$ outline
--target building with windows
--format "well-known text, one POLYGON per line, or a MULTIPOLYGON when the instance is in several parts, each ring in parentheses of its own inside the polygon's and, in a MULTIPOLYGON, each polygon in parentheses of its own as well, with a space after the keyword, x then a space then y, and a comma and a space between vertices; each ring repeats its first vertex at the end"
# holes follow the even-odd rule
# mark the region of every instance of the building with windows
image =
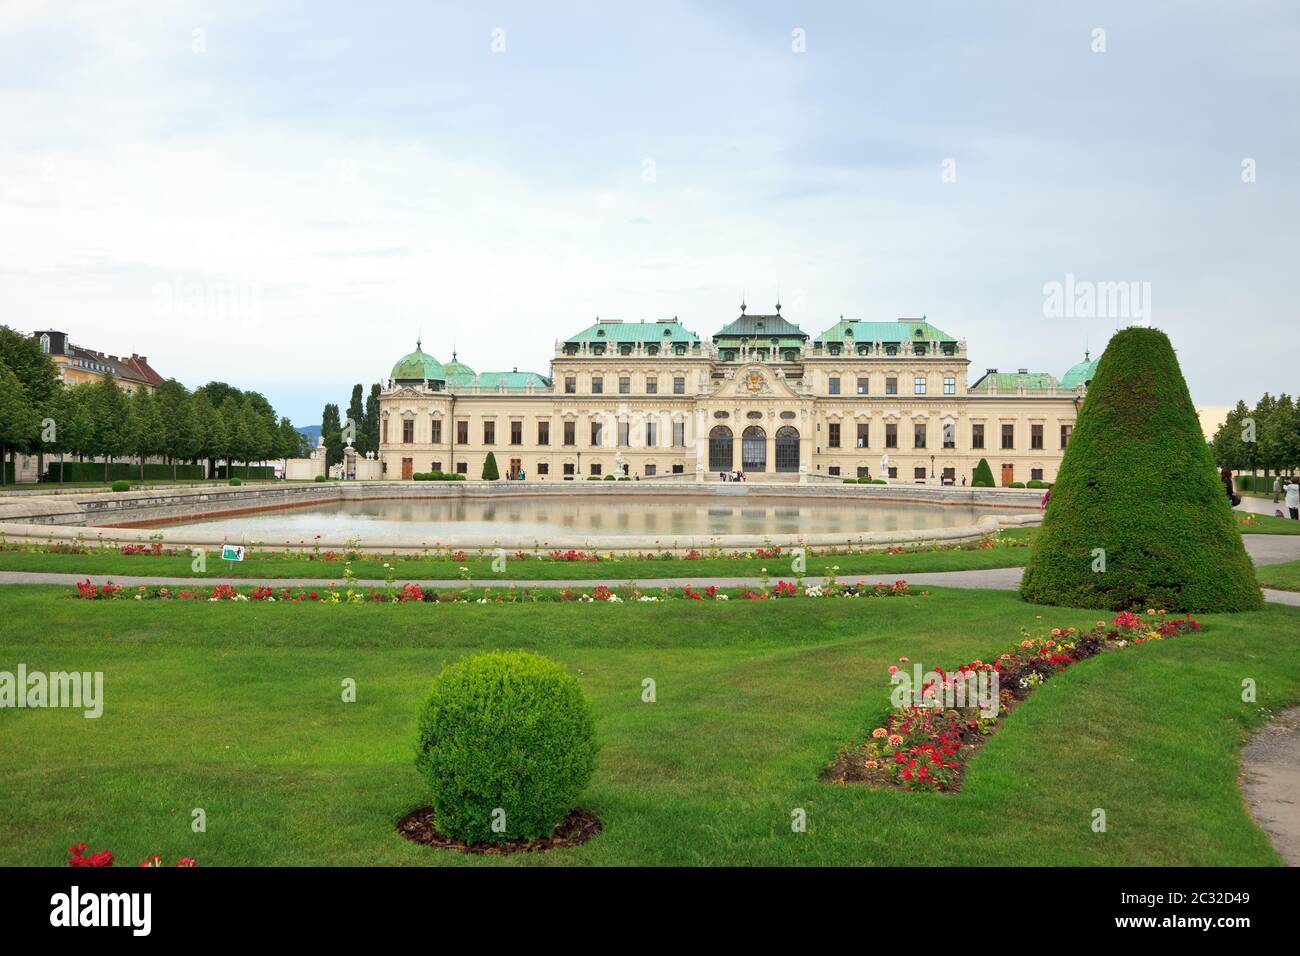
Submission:
POLYGON ((149 364, 147 358, 133 353, 130 357, 119 357, 83 347, 71 342, 67 333, 55 330, 45 330, 32 333, 44 353, 50 356, 60 380, 70 386, 86 382, 98 381, 111 374, 121 389, 129 394, 141 387, 153 392, 164 380, 149 364))
POLYGON ((1059 380, 1049 373, 990 369, 969 385, 967 345, 922 318, 879 323, 844 319, 814 338, 781 315, 779 303, 772 315, 742 314, 705 341, 675 318, 644 322, 602 319, 556 344, 548 375, 521 371, 476 373, 453 357, 445 366, 418 347, 396 363, 380 400, 382 461, 385 478, 409 478, 415 472, 444 471, 480 478, 487 453, 493 453, 502 478, 568 480, 624 476, 652 479, 672 475, 715 481, 719 472, 743 471, 753 480, 813 480, 871 476, 906 482, 967 484, 980 458, 987 459, 999 483, 1054 479, 1096 362, 1087 356, 1059 380))

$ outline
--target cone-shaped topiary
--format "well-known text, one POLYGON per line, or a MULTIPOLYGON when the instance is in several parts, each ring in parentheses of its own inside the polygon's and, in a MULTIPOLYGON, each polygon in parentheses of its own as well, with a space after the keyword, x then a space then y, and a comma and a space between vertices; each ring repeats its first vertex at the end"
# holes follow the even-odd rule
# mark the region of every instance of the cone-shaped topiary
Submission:
POLYGON ((1117 332, 1102 355, 1082 406, 1019 589, 1024 600, 1043 604, 1119 609, 1152 607, 1193 612, 1238 611, 1262 607, 1262 595, 1169 339, 1160 330, 1136 327, 1117 332))
POLYGON ((981 458, 978 463, 973 474, 972 487, 994 487, 995 483, 991 469, 986 459, 981 458))
POLYGON ((499 473, 493 452, 489 452, 486 457, 482 472, 482 479, 487 480, 498 480, 499 473))

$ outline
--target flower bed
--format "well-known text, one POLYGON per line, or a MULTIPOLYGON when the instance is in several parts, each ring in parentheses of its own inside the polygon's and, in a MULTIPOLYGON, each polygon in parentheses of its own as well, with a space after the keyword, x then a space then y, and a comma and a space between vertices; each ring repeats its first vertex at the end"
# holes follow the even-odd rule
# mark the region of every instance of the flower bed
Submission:
MULTIPOLYGON (((115 863, 115 857, 109 850, 102 850, 86 855, 87 844, 82 842, 69 847, 68 866, 73 867, 112 867, 115 863)), ((141 861, 140 868, 159 868, 163 866, 161 854, 154 854, 141 861)), ((180 858, 174 865, 178 868, 191 868, 197 866, 197 862, 189 858, 180 858)))
MULTIPOLYGON (((1125 610, 1108 623, 1102 620, 1086 632, 1073 628, 1053 628, 1048 634, 1035 636, 1024 630, 1020 642, 988 661, 975 660, 948 671, 930 671, 938 677, 920 687, 923 705, 893 708, 863 740, 845 743, 824 771, 823 779, 839 784, 856 784, 877 788, 955 792, 959 789, 968 761, 990 735, 1000 727, 1010 712, 1043 682, 1072 665, 1100 653, 1200 631, 1201 624, 1190 616, 1174 617, 1150 608, 1144 616, 1125 610), (998 694, 994 717, 976 706, 941 708, 957 683, 982 673, 995 675, 998 694)), ((888 668, 891 675, 900 670, 897 664, 888 668)))
POLYGON ((589 589, 528 587, 482 588, 465 587, 454 590, 426 590, 414 582, 386 588, 359 588, 348 584, 323 588, 214 585, 210 588, 143 585, 127 588, 110 581, 98 586, 88 579, 75 585, 77 599, 94 601, 117 600, 167 600, 221 602, 356 604, 377 603, 468 603, 478 604, 559 602, 620 604, 686 600, 698 601, 759 600, 788 600, 846 598, 899 597, 928 595, 928 591, 913 591, 904 580, 871 584, 861 581, 851 584, 834 581, 818 586, 806 586, 796 582, 779 581, 772 586, 725 589, 712 585, 698 590, 691 584, 678 588, 643 589, 631 583, 614 588, 601 584, 589 589))

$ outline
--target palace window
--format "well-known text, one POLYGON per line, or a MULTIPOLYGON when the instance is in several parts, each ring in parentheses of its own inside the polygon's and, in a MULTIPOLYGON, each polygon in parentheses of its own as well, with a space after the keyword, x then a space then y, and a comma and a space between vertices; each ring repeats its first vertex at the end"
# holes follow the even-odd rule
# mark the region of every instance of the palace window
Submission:
POLYGON ((657 468, 656 465, 651 463, 645 465, 645 473, 646 477, 656 476, 657 472, 657 468))
POLYGON ((549 464, 545 462, 539 462, 536 469, 539 476, 544 476, 549 475, 549 464))
POLYGON ((1072 425, 1060 425, 1060 448, 1063 450, 1067 448, 1072 431, 1072 425))
POLYGON ((922 449, 926 448, 926 424, 914 424, 914 448, 918 449, 922 449))
POLYGON ((857 395, 869 395, 869 379, 866 377, 857 377, 857 395))
POLYGON ((573 463, 569 462, 570 463, 564 463, 562 471, 565 478, 570 479, 574 476, 575 471, 575 467, 573 463))
POLYGON ((591 390, 593 394, 603 394, 603 377, 599 376, 593 376, 591 390))
POLYGON ((563 422, 563 445, 570 446, 576 445, 576 422, 569 420, 563 422))
POLYGON ((687 347, 683 344, 679 344, 674 346, 674 350, 675 354, 680 355, 685 355, 687 351, 687 347))
POLYGON ((522 421, 512 421, 510 423, 510 445, 522 445, 523 425, 522 421))
POLYGON ((869 448, 869 423, 859 423, 857 426, 857 436, 856 447, 862 449, 869 448))
POLYGON ((671 474, 684 474, 684 465, 680 464, 673 464, 671 470, 671 474))
POLYGON ((384 418, 381 423, 381 444, 388 444, 388 419, 384 418))
POLYGON ((1043 468, 1031 468, 1031 480, 1041 481, 1043 478, 1043 468))
POLYGON ((828 447, 833 448, 840 448, 840 423, 830 423, 828 426, 828 447))
POLYGON ((630 376, 620 376, 618 380, 618 394, 630 394, 630 376))
POLYGON ((618 445, 624 447, 629 446, 630 442, 629 440, 630 428, 628 421, 619 421, 617 429, 618 441, 618 445))
POLYGON ((830 395, 840 395, 840 378, 837 376, 831 376, 828 381, 828 389, 830 395))
POLYGON ((564 380, 564 394, 576 394, 576 377, 572 376, 566 376, 564 380))
POLYGON ((467 462, 461 461, 456 464, 456 472, 459 474, 468 474, 468 467, 467 462))
POLYGON ((442 464, 440 460, 435 460, 431 462, 431 471, 438 472, 442 470, 442 464))
POLYGON ((601 445, 602 435, 602 423, 598 422, 592 422, 591 425, 590 445, 597 446, 601 445))
POLYGON ((402 444, 411 444, 414 440, 414 421, 410 419, 404 419, 402 425, 402 444))
POLYGON ((646 383, 646 394, 657 394, 657 389, 658 381, 656 376, 647 376, 646 383))
POLYGON ((1041 450, 1044 446, 1043 424, 1031 424, 1031 449, 1036 450, 1041 450))
POLYGON ((984 449, 985 445, 984 428, 984 424, 972 424, 971 439, 971 445, 972 449, 984 449))
POLYGON ((600 476, 602 472, 602 466, 598 463, 592 463, 589 468, 590 475, 595 476, 600 476))
POLYGON ((676 376, 673 381, 673 394, 685 394, 685 378, 681 376, 676 376))
POLYGON ((926 470, 924 466, 914 467, 914 479, 918 481, 923 481, 926 477, 926 470))
POLYGON ((646 425, 646 446, 651 448, 656 447, 657 441, 657 434, 656 423, 649 421, 646 425))
POLYGON ((1003 424, 1001 427, 1001 449, 1014 449, 1014 424, 1003 424))
POLYGON ((885 437, 885 448, 898 448, 897 424, 893 423, 887 423, 885 427, 886 428, 885 437))
POLYGON ((896 377, 887 377, 885 381, 885 391, 886 395, 898 395, 898 381, 896 377))
POLYGON ((866 466, 858 466, 856 469, 856 477, 860 478, 869 477, 869 468, 866 466))
POLYGON ((468 420, 458 420, 456 424, 456 440, 458 444, 465 445, 469 443, 469 424, 468 420))
POLYGON ((438 444, 442 442, 442 421, 434 418, 431 422, 431 443, 438 444))
POLYGON ((483 445, 490 445, 495 443, 495 421, 483 421, 483 445))
POLYGON ((926 378, 923 376, 916 376, 914 379, 914 395, 926 395, 926 378))
POLYGON ((832 476, 840 476, 840 466, 828 466, 828 474, 832 476))
POLYGON ((956 394, 955 377, 944 377, 943 382, 943 393, 946 395, 952 395, 956 394))
POLYGON ((538 436, 537 443, 542 446, 549 445, 549 421, 538 421, 538 436))
POLYGON ((685 421, 673 421, 672 442, 674 447, 685 447, 685 421))
POLYGON ((943 431, 943 438, 942 445, 944 449, 955 449, 955 425, 951 422, 945 422, 942 427, 943 431))

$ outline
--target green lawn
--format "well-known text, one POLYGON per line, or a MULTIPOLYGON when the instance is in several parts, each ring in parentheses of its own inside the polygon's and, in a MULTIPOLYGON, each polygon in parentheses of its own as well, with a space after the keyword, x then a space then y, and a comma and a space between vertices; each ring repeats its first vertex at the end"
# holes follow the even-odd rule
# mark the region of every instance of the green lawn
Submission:
POLYGON ((1237 512, 1238 518, 1238 526, 1243 534, 1280 534, 1293 535, 1300 534, 1300 522, 1286 518, 1278 518, 1272 515, 1262 515, 1237 512))
MULTIPOLYGON (((512 580, 545 579, 561 580, 684 577, 689 578, 758 576, 764 567, 772 577, 793 577, 790 554, 761 559, 748 552, 741 558, 705 556, 689 560, 676 557, 603 557, 598 561, 561 561, 532 557, 520 560, 508 555, 503 573, 493 571, 491 554, 471 553, 462 560, 414 555, 358 558, 350 563, 353 573, 360 579, 384 580, 386 576, 385 562, 392 564, 395 579, 457 579, 467 567, 472 578, 512 580)), ((949 546, 941 550, 913 550, 892 555, 883 550, 807 557, 806 575, 825 575, 835 566, 844 577, 861 574, 881 575, 1021 566, 1028 560, 1031 528, 1003 531, 989 549, 964 551, 961 546, 949 546)), ((17 550, 23 545, 9 545, 0 551, 0 570, 168 577, 194 576, 191 556, 122 555, 114 549, 90 547, 88 554, 67 554, 17 550)), ((207 573, 211 576, 249 578, 342 578, 346 563, 341 552, 331 561, 307 551, 301 556, 264 552, 239 563, 221 562, 219 552, 208 552, 207 573)))
POLYGON ((1200 865, 1277 864, 1278 857, 1247 815, 1236 786, 1238 748, 1246 729, 1300 696, 1300 643, 1279 636, 1300 633, 1300 609, 1275 606, 1251 614, 1206 617, 1201 634, 1110 653, 1078 665, 1044 685, 977 755, 959 795, 874 791, 821 784, 817 774, 839 744, 873 726, 888 698, 886 667, 904 655, 927 666, 952 664, 1002 649, 1025 627, 1090 624, 1098 613, 1026 606, 1010 592, 944 591, 909 598, 627 605, 274 605, 73 600, 68 587, 1 588, 0 670, 103 670, 106 712, 96 721, 62 710, 0 710, 0 864, 61 864, 74 840, 112 850, 131 866, 147 853, 196 857, 202 865, 293 864, 773 864, 1043 864, 1200 865), (416 709, 439 666, 466 653, 493 648, 532 648, 560 660, 577 675, 594 703, 602 749, 598 771, 582 802, 600 814, 606 830, 586 846, 510 858, 465 857, 407 844, 393 833, 394 821, 423 798, 412 760, 416 709), (1259 705, 1240 702, 1242 677, 1258 681, 1259 705), (356 679, 359 702, 341 703, 340 681, 356 679), (194 807, 207 810, 207 833, 189 831, 194 807), (808 833, 790 832, 794 808, 807 810, 808 833), (641 681, 657 681, 658 703, 641 703, 641 681), (1107 813, 1108 832, 1093 833, 1090 824, 1098 806, 1107 813))
POLYGON ((1261 587, 1285 590, 1300 591, 1300 561, 1293 561, 1284 563, 1256 566, 1256 573, 1257 579, 1261 587))

